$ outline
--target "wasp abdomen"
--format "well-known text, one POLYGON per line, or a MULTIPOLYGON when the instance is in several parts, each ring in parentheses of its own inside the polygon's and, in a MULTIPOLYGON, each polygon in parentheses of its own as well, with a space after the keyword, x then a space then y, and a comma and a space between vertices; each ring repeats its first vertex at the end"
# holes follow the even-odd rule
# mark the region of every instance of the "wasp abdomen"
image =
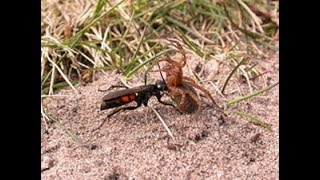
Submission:
POLYGON ((134 93, 132 94, 126 95, 120 96, 120 97, 108 100, 104 100, 102 104, 101 105, 100 110, 103 110, 111 108, 118 107, 131 102, 136 100, 137 95, 134 93))
POLYGON ((125 103, 133 102, 132 101, 136 100, 137 95, 135 94, 131 94, 129 95, 123 96, 120 98, 120 100, 121 98, 120 103, 126 104, 125 103))

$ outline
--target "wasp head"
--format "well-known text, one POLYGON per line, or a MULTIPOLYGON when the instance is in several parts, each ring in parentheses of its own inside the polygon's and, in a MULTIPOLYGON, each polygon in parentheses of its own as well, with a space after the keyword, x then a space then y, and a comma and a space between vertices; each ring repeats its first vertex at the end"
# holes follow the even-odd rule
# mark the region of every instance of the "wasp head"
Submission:
POLYGON ((163 91, 167 90, 167 86, 165 82, 163 81, 158 80, 155 84, 157 89, 157 90, 162 91, 163 91))

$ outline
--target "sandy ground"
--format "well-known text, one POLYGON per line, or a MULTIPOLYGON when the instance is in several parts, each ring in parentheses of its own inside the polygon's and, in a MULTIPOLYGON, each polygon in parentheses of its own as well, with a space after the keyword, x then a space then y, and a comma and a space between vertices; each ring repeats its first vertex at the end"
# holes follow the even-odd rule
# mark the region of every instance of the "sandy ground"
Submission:
MULTIPOLYGON (((233 115, 223 121, 220 113, 213 108, 204 107, 200 114, 178 114, 172 107, 164 106, 152 98, 149 103, 162 117, 173 133, 174 139, 170 137, 156 115, 150 107, 141 107, 133 111, 126 111, 112 116, 98 131, 90 132, 100 124, 111 110, 100 111, 101 99, 107 92, 99 92, 98 89, 106 89, 111 85, 119 84, 121 75, 113 71, 106 74, 96 74, 93 82, 86 85, 80 85, 76 87, 80 94, 76 94, 70 87, 55 93, 67 96, 44 98, 43 104, 47 113, 59 119, 84 145, 79 144, 71 138, 55 123, 48 123, 48 129, 42 120, 41 157, 42 179, 176 179, 278 179, 279 171, 279 149, 278 139, 279 97, 278 86, 263 94, 230 107, 229 110, 236 110, 246 112, 259 118, 270 125, 273 130, 273 133, 244 119, 233 115)), ((268 85, 278 82, 278 53, 275 53, 265 61, 257 60, 261 69, 269 71, 266 75, 253 81, 252 87, 253 91, 263 88, 264 83, 268 85)), ((242 80, 235 77, 230 82, 227 88, 227 96, 223 99, 212 85, 206 82, 203 86, 213 94, 220 104, 249 93, 248 85, 242 80)), ((216 68, 214 63, 201 61, 204 67, 203 76, 214 82, 218 79, 225 79, 230 72, 230 69, 221 69, 218 75, 210 76, 209 70, 216 68)), ((185 74, 192 77, 189 70, 194 69, 198 61, 192 61, 192 55, 188 54, 188 66, 185 70, 185 74)), ((128 81, 131 86, 143 85, 143 79, 136 77, 128 81)), ((149 82, 154 82, 158 75, 150 75, 149 82)), ((224 81, 219 81, 219 87, 224 81)), ((206 98, 204 102, 211 103, 206 98)))

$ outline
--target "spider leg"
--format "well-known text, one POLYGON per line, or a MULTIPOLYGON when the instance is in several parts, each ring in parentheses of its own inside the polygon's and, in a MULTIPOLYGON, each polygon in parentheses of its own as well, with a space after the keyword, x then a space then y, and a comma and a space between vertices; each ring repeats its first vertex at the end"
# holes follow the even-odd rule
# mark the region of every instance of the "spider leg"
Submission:
POLYGON ((183 77, 183 78, 185 81, 186 82, 190 83, 194 87, 200 90, 206 94, 208 96, 209 96, 213 103, 218 109, 217 110, 221 112, 226 116, 227 116, 224 111, 223 108, 222 108, 216 104, 216 103, 209 92, 202 87, 197 84, 194 80, 188 77, 183 77))
POLYGON ((181 96, 181 98, 179 104, 176 106, 180 107, 183 106, 181 107, 185 106, 186 102, 187 104, 186 99, 186 94, 187 94, 185 90, 177 87, 170 86, 168 90, 169 90, 169 94, 172 96, 181 96))
POLYGON ((173 60, 168 56, 167 58, 161 59, 157 61, 160 62, 166 61, 166 62, 171 64, 171 66, 178 66, 181 70, 183 66, 179 63, 173 60))
POLYGON ((178 63, 179 63, 181 67, 184 67, 186 63, 186 54, 182 46, 179 42, 180 41, 174 40, 169 40, 172 44, 174 46, 179 50, 181 55, 183 56, 180 58, 178 63))
POLYGON ((165 61, 171 65, 165 65, 165 67, 161 69, 155 70, 150 70, 150 72, 157 72, 161 71, 166 72, 170 71, 173 68, 178 67, 180 70, 180 72, 182 68, 181 64, 180 64, 177 62, 173 60, 168 56, 165 58, 163 58, 157 61, 158 63, 161 62, 165 61))
POLYGON ((196 93, 192 92, 189 92, 189 94, 191 97, 195 102, 198 106, 197 112, 196 116, 197 115, 199 114, 203 103, 202 102, 199 98, 196 93))
POLYGON ((196 83, 192 78, 188 77, 183 77, 183 79, 189 83, 194 87, 200 90, 208 96, 210 96, 208 97, 212 100, 213 104, 219 107, 216 103, 215 101, 209 92, 210 91, 208 91, 196 83))

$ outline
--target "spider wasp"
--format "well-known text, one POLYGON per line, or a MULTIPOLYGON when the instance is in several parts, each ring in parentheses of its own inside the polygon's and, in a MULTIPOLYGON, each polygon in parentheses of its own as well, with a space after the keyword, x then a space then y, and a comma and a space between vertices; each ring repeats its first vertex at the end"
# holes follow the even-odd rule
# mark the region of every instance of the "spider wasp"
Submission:
POLYGON ((116 87, 123 87, 127 89, 112 92, 106 95, 102 98, 102 103, 99 110, 103 110, 121 106, 127 104, 131 102, 136 101, 137 105, 136 106, 128 107, 124 107, 116 111, 109 115, 110 116, 118 112, 118 111, 127 110, 133 110, 139 107, 143 104, 143 105, 147 107, 149 99, 153 96, 156 96, 157 100, 161 103, 165 105, 169 105, 174 107, 174 105, 163 101, 162 102, 161 98, 163 94, 160 93, 167 90, 167 86, 164 81, 162 81, 158 80, 155 84, 149 84, 131 88, 127 88, 126 86, 112 86, 107 90, 109 90, 116 87))
MULTIPOLYGON (((111 117, 113 115, 121 111, 129 110, 133 110, 140 107, 142 104, 147 107, 149 99, 153 96, 155 96, 160 103, 169 106, 176 107, 172 104, 161 100, 162 97, 168 89, 167 87, 168 87, 164 80, 162 81, 158 80, 155 84, 148 84, 131 88, 129 88, 125 86, 112 86, 108 89, 106 91, 118 87, 127 88, 122 90, 112 92, 106 95, 102 98, 102 103, 100 107, 100 111, 104 110, 122 106, 130 103, 134 101, 136 102, 136 106, 132 106, 122 107, 116 110, 109 114, 105 120, 101 123, 99 127, 92 131, 94 131, 98 129, 105 123, 106 119, 111 117)), ((177 108, 176 110, 181 113, 177 108)), ((106 90, 99 90, 101 91, 105 91, 106 90)), ((145 81, 146 83, 146 78, 145 81)))

